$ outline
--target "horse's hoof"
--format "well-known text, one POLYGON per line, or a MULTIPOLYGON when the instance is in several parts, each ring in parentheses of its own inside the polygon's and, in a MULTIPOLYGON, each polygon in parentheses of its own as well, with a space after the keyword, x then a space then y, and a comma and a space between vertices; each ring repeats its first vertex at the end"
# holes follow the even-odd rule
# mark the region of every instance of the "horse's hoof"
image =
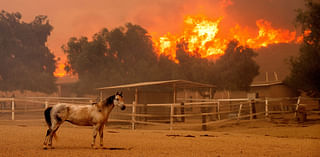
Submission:
POLYGON ((56 148, 51 145, 48 145, 47 149, 53 149, 56 148))
POLYGON ((98 148, 94 145, 91 145, 92 150, 93 149, 97 149, 98 148))

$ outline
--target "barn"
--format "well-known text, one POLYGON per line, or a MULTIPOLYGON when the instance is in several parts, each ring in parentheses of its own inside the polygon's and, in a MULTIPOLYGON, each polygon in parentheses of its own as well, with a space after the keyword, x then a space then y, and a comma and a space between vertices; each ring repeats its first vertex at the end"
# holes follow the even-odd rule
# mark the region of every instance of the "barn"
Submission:
POLYGON ((233 91, 217 90, 215 94, 214 98, 219 99, 225 99, 244 98, 248 97, 253 98, 251 97, 268 98, 274 98, 293 97, 297 97, 299 96, 299 92, 287 86, 284 82, 280 81, 266 81, 262 82, 255 82, 250 85, 250 89, 247 91, 237 91, 235 90, 233 91))
POLYGON ((275 81, 271 82, 255 83, 250 85, 250 93, 257 93, 261 99, 266 97, 270 98, 289 97, 295 97, 299 96, 299 93, 286 85, 281 81, 275 81))
POLYGON ((129 104, 134 102, 134 103, 138 104, 161 103, 175 103, 180 102, 188 98, 200 98, 198 99, 207 98, 212 98, 215 92, 216 88, 214 85, 184 80, 167 80, 165 81, 161 81, 143 82, 128 84, 112 86, 97 88, 100 92, 100 97, 102 98, 113 94, 117 91, 122 91, 124 94, 126 99, 125 102, 129 104))
MULTIPOLYGON (((127 113, 118 113, 122 111, 116 109, 111 115, 111 119, 115 119, 130 120, 131 117, 127 116, 135 113, 141 115, 141 117, 135 117, 135 120, 147 122, 166 123, 170 121, 170 117, 171 109, 169 104, 181 105, 181 102, 185 102, 193 100, 208 99, 212 98, 216 90, 216 86, 208 84, 184 80, 166 80, 164 81, 160 81, 144 82, 112 86, 97 88, 100 92, 100 97, 105 98, 109 95, 111 95, 118 91, 122 91, 124 95, 125 102, 129 108, 125 112, 127 113)), ((191 109, 187 110, 183 107, 174 107, 174 114, 180 113, 196 112, 191 109)), ((174 119, 177 121, 178 117, 174 119)))

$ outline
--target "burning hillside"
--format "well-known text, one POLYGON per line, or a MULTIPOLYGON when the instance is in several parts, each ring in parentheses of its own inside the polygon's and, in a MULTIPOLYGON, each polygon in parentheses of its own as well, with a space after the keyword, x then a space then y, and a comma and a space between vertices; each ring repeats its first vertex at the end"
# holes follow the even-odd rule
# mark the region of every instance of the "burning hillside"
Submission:
POLYGON ((187 52, 194 56, 199 56, 202 58, 216 58, 224 54, 224 51, 228 42, 232 40, 238 40, 240 44, 256 49, 263 47, 266 47, 271 44, 289 43, 297 41, 296 32, 285 29, 272 27, 272 23, 264 19, 260 19, 256 21, 256 25, 258 29, 258 32, 254 32, 254 31, 242 26, 237 25, 230 29, 228 33, 222 32, 224 33, 219 32, 221 27, 220 23, 223 19, 223 16, 216 19, 212 19, 203 15, 196 16, 186 16, 184 19, 184 29, 181 34, 175 34, 168 33, 161 37, 153 39, 157 55, 163 55, 167 56, 178 64, 178 60, 176 58, 176 48, 177 44, 183 42, 188 45, 186 52, 187 52))
MULTIPOLYGON (((184 21, 183 20, 184 26, 181 34, 173 34, 169 32, 161 37, 152 37, 154 45, 155 52, 158 56, 163 54, 176 63, 180 63, 176 58, 176 48, 178 43, 185 43, 188 45, 186 51, 192 56, 198 56, 202 58, 206 58, 215 59, 223 55, 229 41, 233 40, 237 40, 240 44, 256 49, 267 47, 272 44, 291 43, 297 42, 302 40, 301 37, 297 37, 295 31, 291 31, 287 29, 278 28, 274 28, 271 22, 263 19, 256 20, 256 24, 258 32, 251 30, 245 26, 236 25, 229 30, 229 32, 221 32, 220 26, 222 28, 221 22, 224 17, 212 18, 202 15, 195 16, 185 16, 184 21)), ((59 64, 54 74, 57 77, 62 77, 66 75, 64 68, 64 64, 59 64)))

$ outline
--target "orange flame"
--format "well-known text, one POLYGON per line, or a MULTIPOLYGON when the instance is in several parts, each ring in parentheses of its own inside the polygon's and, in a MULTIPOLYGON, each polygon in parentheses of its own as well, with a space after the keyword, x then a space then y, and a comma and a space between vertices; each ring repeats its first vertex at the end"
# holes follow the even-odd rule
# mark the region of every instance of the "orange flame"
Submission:
MULTIPOLYGON (((223 38, 221 36, 218 36, 219 32, 219 25, 223 18, 221 17, 214 19, 212 19, 203 15, 199 15, 197 16, 186 16, 184 19, 184 29, 180 35, 176 35, 168 33, 158 38, 152 38, 154 44, 155 50, 158 56, 162 55, 166 56, 173 61, 178 64, 180 62, 176 57, 176 50, 177 44, 183 42, 187 43, 187 47, 185 51, 194 56, 199 56, 202 58, 211 58, 215 59, 223 55, 229 41, 236 39, 242 45, 248 46, 252 48, 257 49, 262 47, 266 47, 271 44, 287 43, 294 42, 301 42, 303 39, 303 35, 296 37, 296 32, 294 31, 292 32, 286 29, 277 29, 272 27, 271 22, 263 19, 256 20, 256 24, 259 31, 256 33, 254 33, 246 27, 241 27, 240 25, 236 25, 227 32, 227 37, 223 38)), ((66 73, 64 69, 65 65, 61 62, 54 73, 54 76, 58 77, 62 77, 66 75, 66 73)), ((230 5, 232 1, 228 0, 224 0, 225 3, 230 5)), ((305 35, 311 32, 309 31, 305 31, 304 34, 305 35)), ((113 57, 117 57, 116 55, 113 57)))
POLYGON ((225 44, 221 44, 225 42, 218 38, 216 38, 216 36, 219 30, 218 27, 220 22, 222 18, 220 18, 216 20, 212 20, 206 17, 202 16, 187 16, 184 21, 186 26, 186 28, 182 37, 188 43, 188 47, 187 51, 194 55, 197 53, 202 57, 207 57, 212 55, 216 55, 223 54, 222 48, 223 49, 225 44))
POLYGON ((65 66, 63 63, 62 63, 58 64, 58 65, 55 70, 54 75, 56 77, 64 77, 66 75, 66 71, 64 70, 65 66))
POLYGON ((160 37, 158 42, 155 42, 156 52, 160 52, 164 55, 170 57, 168 58, 178 63, 179 63, 177 59, 176 61, 176 53, 171 53, 176 51, 176 41, 178 41, 178 39, 174 36, 169 33, 168 34, 163 36, 164 37, 160 37))
POLYGON ((211 57, 216 58, 224 54, 228 41, 235 39, 242 45, 248 46, 255 49, 263 47, 266 47, 271 44, 288 43, 296 41, 296 31, 291 32, 286 29, 276 29, 272 27, 270 22, 262 19, 256 21, 256 24, 259 30, 256 36, 252 35, 248 28, 242 28, 238 25, 230 29, 230 33, 229 38, 222 38, 216 35, 219 33, 219 25, 223 17, 216 19, 211 19, 202 15, 197 16, 186 16, 184 20, 184 29, 183 34, 179 35, 172 35, 169 33, 163 36, 158 39, 153 39, 156 49, 158 55, 164 55, 170 57, 168 58, 178 63, 179 63, 176 57, 176 44, 182 41, 186 42, 189 45, 186 49, 187 52, 192 55, 198 55, 202 58, 206 58, 211 57))
POLYGON ((172 35, 169 33, 159 38, 159 40, 154 40, 154 42, 158 55, 164 55, 170 57, 168 58, 178 63, 179 63, 176 57, 176 48, 178 42, 185 41, 188 45, 187 51, 192 55, 199 55, 202 57, 206 57, 214 55, 221 55, 224 53, 223 50, 226 46, 226 41, 215 37, 219 31, 218 27, 220 22, 222 18, 215 19, 210 19, 204 16, 186 16, 184 20, 184 30, 182 35, 178 36, 172 35))
POLYGON ((297 43, 299 43, 303 42, 304 37, 309 36, 311 32, 311 30, 305 30, 303 33, 303 34, 298 37, 297 38, 297 43))
POLYGON ((262 19, 256 21, 256 24, 259 29, 258 36, 254 38, 251 37, 247 35, 243 35, 239 26, 237 26, 230 31, 234 34, 234 39, 238 40, 242 45, 246 45, 252 48, 257 48, 266 47, 271 44, 288 43, 295 41, 296 37, 296 32, 290 32, 289 30, 283 29, 275 29, 272 27, 270 22, 262 19))

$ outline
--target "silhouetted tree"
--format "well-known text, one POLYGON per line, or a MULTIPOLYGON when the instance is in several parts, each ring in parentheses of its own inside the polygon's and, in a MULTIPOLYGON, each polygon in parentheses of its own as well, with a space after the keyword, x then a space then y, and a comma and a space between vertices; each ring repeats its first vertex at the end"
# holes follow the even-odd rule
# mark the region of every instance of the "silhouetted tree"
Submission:
POLYGON ((194 55, 192 55, 186 51, 188 44, 183 42, 182 42, 177 45, 176 57, 179 62, 178 67, 177 76, 181 79, 205 83, 215 83, 213 80, 212 73, 214 68, 214 62, 210 61, 206 58, 201 58, 200 55, 196 55, 198 54, 197 52, 193 52, 194 55))
MULTIPOLYGON (((122 27, 116 28, 110 31, 104 29, 93 36, 93 41, 88 41, 87 37, 75 38, 70 38, 69 42, 63 46, 64 51, 67 55, 68 59, 66 70, 79 75, 79 82, 76 86, 78 92, 82 92, 86 93, 90 92, 94 92, 94 88, 103 86, 130 83, 145 81, 180 79, 188 80, 206 83, 217 84, 222 88, 233 89, 247 89, 253 79, 258 73, 258 65, 251 59, 256 55, 251 49, 239 46, 237 42, 230 43, 225 55, 218 60, 219 66, 216 66, 214 62, 205 58, 201 58, 200 55, 192 55, 186 52, 188 44, 182 41, 177 44, 176 58, 179 62, 178 64, 171 60, 167 56, 161 55, 158 57, 154 51, 152 41, 146 30, 139 26, 130 23, 122 27)), ((192 53, 197 54, 197 52, 192 53)))
POLYGON ((290 62, 291 64, 291 74, 287 77, 286 82, 292 87, 299 90, 302 90, 308 93, 312 96, 320 96, 320 36, 320 2, 315 2, 311 0, 306 0, 305 3, 306 9, 301 11, 301 9, 297 11, 297 16, 296 21, 299 26, 301 26, 302 32, 307 32, 304 35, 303 42, 301 45, 300 52, 299 56, 295 58, 291 58, 290 62))
POLYGON ((149 81, 157 79, 157 75, 154 74, 160 70, 157 67, 157 56, 153 52, 152 41, 146 30, 139 26, 128 23, 125 27, 121 27, 108 31, 106 28, 93 36, 93 41, 88 41, 87 37, 75 38, 70 38, 69 42, 63 47, 64 51, 67 55, 68 59, 66 70, 78 74, 79 78, 79 82, 77 86, 78 91, 89 92, 93 92, 94 88, 103 86, 144 81, 149 81), (89 89, 91 91, 85 91, 89 89))
POLYGON ((22 22, 21 19, 22 15, 19 13, 9 13, 5 11, 1 11, 0 16, 0 90, 8 91, 13 90, 30 90, 50 93, 56 91, 55 78, 53 75, 55 68, 55 63, 54 56, 50 51, 46 45, 47 39, 53 28, 50 24, 46 16, 37 16, 32 22, 28 23, 22 22))
POLYGON ((257 63, 252 58, 258 55, 250 48, 242 46, 236 41, 231 41, 228 45, 224 55, 219 58, 216 62, 216 69, 214 72, 215 81, 217 85, 220 89, 235 90, 248 90, 253 80, 253 78, 259 74, 259 67, 257 63))

